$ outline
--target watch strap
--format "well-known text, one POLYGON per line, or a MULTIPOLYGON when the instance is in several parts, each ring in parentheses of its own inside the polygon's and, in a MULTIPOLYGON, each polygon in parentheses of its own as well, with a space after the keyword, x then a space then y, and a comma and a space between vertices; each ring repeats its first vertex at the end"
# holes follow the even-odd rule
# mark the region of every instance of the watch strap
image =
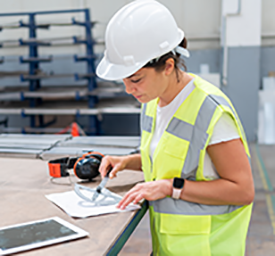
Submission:
POLYGON ((182 189, 179 189, 173 188, 172 194, 172 198, 177 199, 179 199, 181 194, 182 189))

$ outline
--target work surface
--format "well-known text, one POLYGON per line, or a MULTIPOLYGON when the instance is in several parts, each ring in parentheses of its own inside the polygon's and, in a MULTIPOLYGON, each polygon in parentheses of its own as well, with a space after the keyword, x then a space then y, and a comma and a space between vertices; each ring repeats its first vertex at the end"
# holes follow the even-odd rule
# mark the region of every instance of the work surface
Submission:
MULTIPOLYGON (((72 190, 71 185, 59 185, 55 183, 60 183, 64 184, 69 183, 69 178, 56 179, 54 184, 51 180, 48 174, 47 162, 37 159, 4 158, 0 158, 1 169, 0 170, 0 193, 1 197, 0 204, 0 227, 57 216, 89 232, 89 237, 83 238, 78 240, 36 249, 31 251, 23 252, 19 255, 33 255, 37 256, 42 255, 106 255, 118 238, 135 216, 138 211, 125 212, 103 215, 81 219, 76 219, 72 218, 45 197, 47 194, 63 192, 72 190)), ((143 180, 143 175, 141 172, 129 171, 125 171, 118 174, 117 179, 109 180, 106 187, 110 190, 121 195, 130 189, 134 184, 143 180)), ((80 184, 90 187, 95 187, 100 183, 99 176, 95 182, 80 184)), ((76 181, 75 177, 72 181, 76 181)))
MULTIPOLYGON (((136 212, 129 212, 105 215, 83 219, 73 219, 44 197, 45 194, 57 193, 71 190, 71 186, 56 185, 51 182, 48 174, 47 162, 37 158, 46 160, 70 155, 75 156, 82 150, 96 150, 106 154, 125 154, 137 149, 139 142, 139 138, 123 137, 80 137, 44 135, 24 135, 0 134, 0 226, 3 226, 57 216, 89 232, 91 236, 79 240, 38 249, 20 254, 21 255, 65 255, 93 255, 100 256, 107 253, 127 226, 135 217, 136 212)), ((275 145, 265 145, 250 144, 251 156, 251 161, 256 193, 253 208, 252 217, 248 234, 246 256, 273 256, 275 249, 275 176, 274 168, 275 164, 275 145)), ((149 218, 148 213, 118 255, 125 256, 148 256, 151 251, 151 240, 149 231, 149 218)), ((107 185, 109 189, 121 195, 133 186, 135 182, 143 180, 142 173, 125 171, 118 174, 118 178, 110 181, 107 185)), ((83 184, 91 187, 96 186, 100 181, 89 184, 83 184)), ((65 178, 55 181, 65 183, 69 180, 65 178)))

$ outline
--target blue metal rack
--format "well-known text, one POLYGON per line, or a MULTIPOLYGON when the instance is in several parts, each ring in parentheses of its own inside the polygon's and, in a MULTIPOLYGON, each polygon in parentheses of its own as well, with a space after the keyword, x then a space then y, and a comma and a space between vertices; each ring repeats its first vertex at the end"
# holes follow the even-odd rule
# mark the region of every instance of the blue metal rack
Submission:
MULTIPOLYGON (((29 46, 29 54, 28 58, 19 57, 20 63, 27 63, 29 66, 29 72, 28 76, 21 75, 21 81, 28 81, 29 85, 29 91, 35 91, 41 87, 41 80, 44 77, 37 75, 37 70, 39 70, 39 64, 43 62, 49 62, 52 60, 52 56, 45 58, 39 57, 38 50, 39 46, 51 46, 51 43, 37 40, 37 29, 49 29, 50 24, 43 25, 36 24, 36 16, 39 15, 55 14, 76 13, 84 13, 85 18, 84 22, 76 21, 73 17, 71 25, 83 26, 85 29, 85 39, 81 40, 77 37, 73 37, 74 44, 85 44, 86 48, 86 56, 81 57, 76 55, 74 57, 75 62, 83 61, 87 63, 87 74, 75 74, 74 76, 76 81, 84 79, 87 80, 89 93, 97 87, 96 83, 95 68, 94 61, 96 57, 93 50, 94 42, 92 38, 92 28, 94 24, 90 19, 90 13, 89 9, 75 9, 71 10, 62 10, 48 11, 34 12, 12 13, 2 13, 0 16, 28 16, 29 23, 19 22, 19 27, 25 27, 29 29, 29 39, 25 40, 19 38, 19 44, 29 46)), ((99 133, 99 124, 96 116, 90 114, 89 119, 89 129, 86 134, 94 135, 99 133)), ((88 108, 94 108, 97 101, 97 97, 89 94, 88 99, 88 108)), ((30 98, 29 105, 33 108, 41 104, 41 99, 34 98, 30 98)), ((52 123, 44 124, 43 115, 38 115, 39 121, 39 127, 45 127, 52 123)), ((34 129, 36 127, 35 120, 36 116, 30 116, 30 126, 34 129)))

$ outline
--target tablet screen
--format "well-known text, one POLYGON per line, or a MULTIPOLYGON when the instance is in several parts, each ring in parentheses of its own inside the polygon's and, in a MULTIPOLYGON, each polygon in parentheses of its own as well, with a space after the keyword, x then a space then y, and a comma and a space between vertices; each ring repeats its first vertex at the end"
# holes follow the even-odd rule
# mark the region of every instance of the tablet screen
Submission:
POLYGON ((44 245, 48 245, 72 239, 78 238, 87 234, 88 233, 79 231, 83 231, 69 223, 65 222, 65 221, 58 218, 52 218, 45 220, 18 225, 0 229, 0 255, 4 252, 16 252, 21 250, 25 250, 39 247, 44 245))

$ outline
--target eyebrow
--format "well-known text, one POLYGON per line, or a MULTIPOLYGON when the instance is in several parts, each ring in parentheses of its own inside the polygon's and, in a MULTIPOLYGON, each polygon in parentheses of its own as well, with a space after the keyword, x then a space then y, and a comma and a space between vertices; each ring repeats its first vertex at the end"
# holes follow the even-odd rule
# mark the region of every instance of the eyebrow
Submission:
POLYGON ((139 76, 141 74, 134 74, 132 75, 126 78, 128 78, 129 79, 134 77, 135 76, 139 76))

